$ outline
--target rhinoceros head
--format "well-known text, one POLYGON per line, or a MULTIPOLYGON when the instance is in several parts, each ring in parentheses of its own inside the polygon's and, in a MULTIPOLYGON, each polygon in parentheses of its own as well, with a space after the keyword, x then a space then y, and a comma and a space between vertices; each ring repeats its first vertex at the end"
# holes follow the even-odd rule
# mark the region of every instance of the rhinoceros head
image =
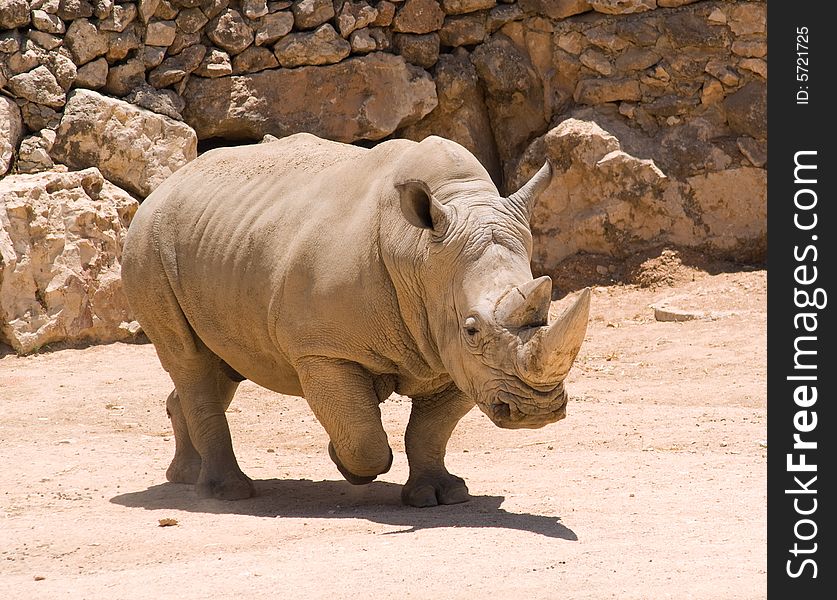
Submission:
POLYGON ((428 325, 441 360, 457 386, 472 398, 496 425, 506 428, 537 428, 565 417, 567 397, 563 383, 583 342, 588 321, 590 293, 585 289, 563 315, 548 323, 552 284, 548 275, 533 280, 530 264, 533 243, 528 218, 536 196, 550 184, 551 168, 548 161, 521 190, 503 199, 485 172, 468 152, 452 150, 436 138, 434 151, 421 169, 426 176, 397 182, 403 216, 414 226, 424 229, 422 254, 418 274, 423 288, 428 325), (450 176, 445 181, 427 170, 442 169, 450 176))

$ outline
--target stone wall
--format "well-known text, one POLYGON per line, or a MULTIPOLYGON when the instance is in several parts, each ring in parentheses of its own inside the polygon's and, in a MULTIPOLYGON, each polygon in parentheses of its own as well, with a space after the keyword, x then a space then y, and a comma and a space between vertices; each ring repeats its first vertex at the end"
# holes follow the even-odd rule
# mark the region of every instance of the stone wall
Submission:
POLYGON ((535 212, 536 270, 547 273, 573 252, 600 252, 620 257, 653 244, 676 243, 738 261, 763 261, 766 247, 766 1, 707 0, 0 0, 0 176, 92 168, 140 200, 169 174, 196 156, 199 149, 306 131, 339 141, 369 144, 395 136, 419 140, 434 133, 459 141, 481 160, 503 193, 512 191, 549 157, 558 175, 535 212))

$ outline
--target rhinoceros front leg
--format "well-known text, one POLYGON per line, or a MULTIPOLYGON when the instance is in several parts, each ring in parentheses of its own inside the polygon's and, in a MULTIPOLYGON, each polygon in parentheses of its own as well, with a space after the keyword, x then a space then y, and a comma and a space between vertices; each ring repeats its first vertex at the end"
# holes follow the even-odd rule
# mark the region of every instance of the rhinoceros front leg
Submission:
POLYGON ((409 478, 402 490, 401 497, 405 504, 418 507, 424 507, 465 502, 470 498, 467 487, 463 479, 449 473, 444 464, 446 446, 457 423, 474 406, 474 402, 466 397, 459 389, 452 385, 448 389, 433 396, 413 398, 412 410, 405 436, 406 451, 409 464, 409 478))
POLYGON ((305 398, 317 418, 328 434, 330 439, 328 450, 330 457, 346 480, 355 485, 370 483, 379 475, 387 472, 392 464, 392 453, 382 424, 378 397, 375 390, 372 376, 358 364, 342 360, 320 357, 308 357, 297 367, 305 398))

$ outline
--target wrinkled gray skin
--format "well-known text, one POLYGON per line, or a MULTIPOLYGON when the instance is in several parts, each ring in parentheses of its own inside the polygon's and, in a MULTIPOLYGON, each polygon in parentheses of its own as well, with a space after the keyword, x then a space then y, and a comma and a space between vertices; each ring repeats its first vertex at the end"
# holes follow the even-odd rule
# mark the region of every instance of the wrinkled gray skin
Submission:
POLYGON ((562 383, 584 338, 590 295, 586 290, 560 320, 547 327, 551 283, 548 277, 533 280, 529 264, 532 243, 527 216, 534 198, 550 181, 548 164, 514 196, 501 198, 483 166, 461 145, 433 136, 420 143, 394 139, 367 150, 298 133, 277 142, 209 151, 175 173, 143 202, 127 233, 122 264, 124 286, 133 310, 175 385, 166 403, 176 437, 176 453, 166 475, 171 482, 195 483, 199 496, 232 499, 251 497, 255 488, 236 463, 225 413, 240 380, 245 378, 276 392, 304 397, 330 437, 329 455, 350 483, 367 483, 390 468, 392 458, 378 405, 394 391, 412 398, 412 410, 405 437, 410 473, 402 493, 403 502, 416 506, 457 503, 469 499, 464 481, 445 470, 445 447, 457 422, 476 404, 500 427, 539 427, 564 417, 567 398, 562 383))

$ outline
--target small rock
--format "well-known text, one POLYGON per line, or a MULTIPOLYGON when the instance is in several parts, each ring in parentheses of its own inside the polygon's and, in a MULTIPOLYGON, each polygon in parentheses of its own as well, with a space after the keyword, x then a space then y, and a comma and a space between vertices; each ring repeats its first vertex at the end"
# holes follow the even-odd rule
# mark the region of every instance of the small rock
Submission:
POLYGON ((664 306, 653 306, 654 312, 655 320, 662 322, 681 322, 705 318, 706 314, 704 311, 690 311, 664 306))
POLYGON ((227 9, 210 22, 206 30, 208 37, 218 46, 232 54, 238 54, 252 44, 254 40, 254 33, 236 10, 227 9))

